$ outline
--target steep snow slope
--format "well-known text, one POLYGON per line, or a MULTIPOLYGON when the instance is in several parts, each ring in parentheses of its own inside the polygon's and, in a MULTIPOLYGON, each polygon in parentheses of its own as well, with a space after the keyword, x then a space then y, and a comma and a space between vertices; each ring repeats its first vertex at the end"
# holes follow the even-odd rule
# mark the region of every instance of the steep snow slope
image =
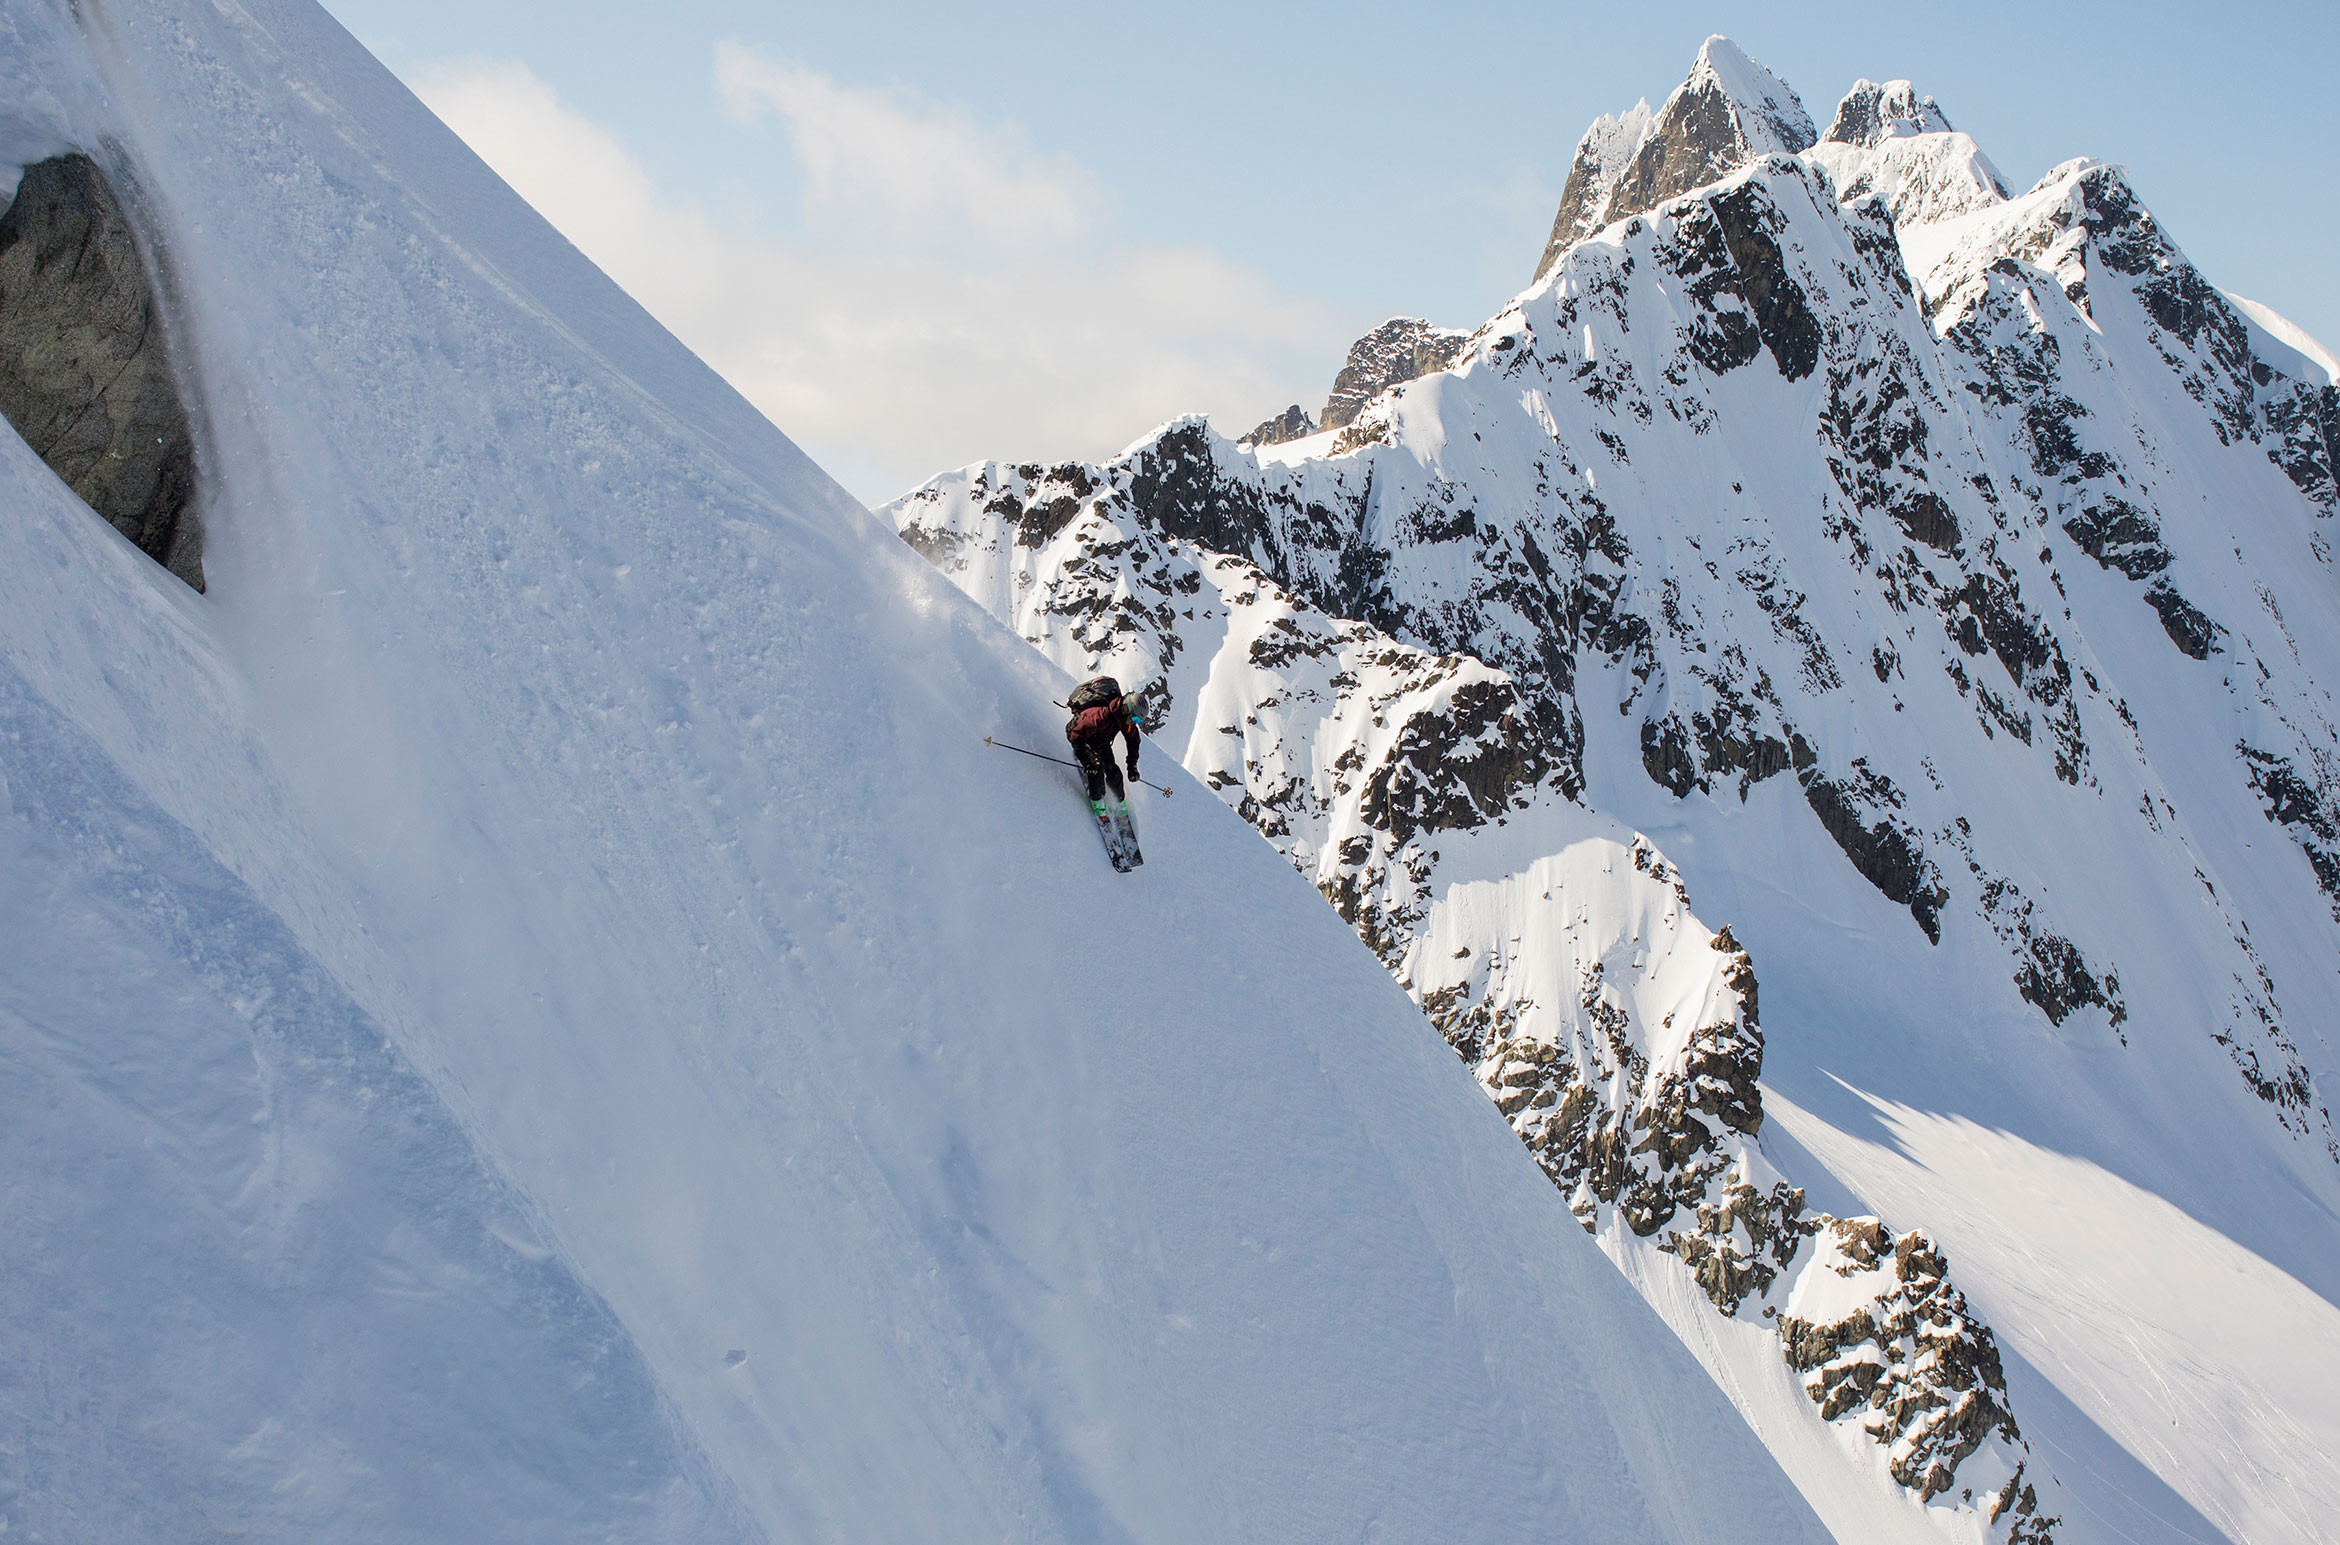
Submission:
POLYGON ((1323 889, 1478 1070, 1584 1219, 1708 1363, 1845 1540, 2050 1530, 2058 1538, 2319 1540, 2339 1503, 2340 1191, 2328 1105, 2340 868, 2330 685, 2340 654, 2329 554, 2340 399, 2296 343, 2275 350, 2172 246, 2116 168, 2076 161, 2011 199, 1977 147, 1905 84, 1856 86, 1821 144, 1789 157, 1708 128, 1780 118, 1768 86, 1730 101, 1711 42, 1676 98, 1712 105, 1644 135, 1634 162, 1728 161, 1705 184, 1575 240, 1564 217, 1539 282, 1475 334, 1458 364, 1385 393, 1336 434, 1245 452, 1194 420, 1162 427, 1106 466, 967 468, 893 507, 915 546, 1070 669, 1108 661, 1144 685, 1166 736, 1323 889), (1723 923, 1762 986, 1761 1034, 1719 1037, 1708 1084, 1662 998, 1706 978, 1723 923), (1985 1413, 1992 1343, 2045 1500, 2010 1517, 1955 1505, 1995 1468, 1985 1413), (1854 1478, 1883 1456, 1926 1510, 1897 1512, 1854 1478), (1633 1139, 1613 1196, 1570 1192, 1613 1151, 1612 1131, 1633 1139), (1905 1462, 1914 1418, 1958 1480, 1905 1462), (1651 865, 1680 880, 1692 927, 1651 886, 1651 865), (1717 1260, 1778 1273, 1742 1296, 1717 1260), (1882 1277, 1867 1213, 1899 1234, 1882 1277), (2261 1334, 2230 1334, 2235 1292, 2261 1334))
POLYGON ((208 594, 189 592, 100 522, 12 435, 0 434, 10 562, 0 568, 1 1234, 12 1243, 0 1335, 0 1523, 14 1539, 1024 1539, 1817 1539, 1811 1515, 1707 1378, 1576 1230, 1553 1228, 1547 1183, 1369 955, 1237 818, 1195 790, 1141 813, 1153 863, 1129 879, 1106 870, 1066 781, 980 742, 1047 735, 1062 678, 942 583, 529 212, 312 5, 8 1, 0 7, 0 142, 90 152, 126 188, 164 256, 197 406, 208 594))
POLYGON ((2326 384, 2340 384, 2340 357, 2292 321, 2262 304, 2227 292, 2221 292, 2257 329, 2252 341, 2253 353, 2282 362, 2286 348, 2301 357, 2296 366, 2285 360, 2286 372, 2304 380, 2314 380, 2313 371, 2322 371, 2326 384))

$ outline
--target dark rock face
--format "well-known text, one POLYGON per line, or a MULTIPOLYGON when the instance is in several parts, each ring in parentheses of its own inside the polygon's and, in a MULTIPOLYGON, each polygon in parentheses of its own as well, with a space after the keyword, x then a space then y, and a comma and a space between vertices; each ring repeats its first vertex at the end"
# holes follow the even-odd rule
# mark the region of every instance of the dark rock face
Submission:
POLYGON ((1862 78, 1840 102, 1829 129, 1820 137, 1827 142, 1872 147, 1887 137, 1898 127, 1916 133, 1949 131, 1952 125, 1932 97, 1918 95, 1908 80, 1879 84, 1862 78))
POLYGON ((1940 943, 1940 911, 1950 898, 1932 862, 1926 856, 1923 840, 1907 823, 1887 813, 1902 802, 1889 780, 1860 768, 1856 758, 1857 781, 1839 782, 1809 771, 1802 775, 1807 801, 1824 828, 1864 878, 1889 900, 1907 907, 1931 943, 1940 943), (1876 815, 1873 824, 1863 824, 1863 813, 1876 815))
POLYGON ((1275 445, 1307 437, 1317 431, 1317 427, 1299 403, 1293 403, 1282 412, 1262 422, 1242 437, 1241 442, 1255 446, 1275 445))
POLYGON ((1748 147, 1729 96, 1711 82, 1671 100, 1649 139, 1626 172, 1610 212, 1611 219, 1648 211, 1663 201, 1714 182, 1744 160, 1748 147))
POLYGON ((1355 342, 1335 380, 1320 420, 1320 428, 1329 429, 1349 425, 1368 402, 1391 387, 1449 367, 1461 356, 1468 335, 1455 330, 1439 328, 1420 318, 1391 318, 1355 342))
POLYGON ((1577 151, 1549 239, 1534 276, 1540 280, 1567 248, 1601 226, 1654 209, 1661 203, 1709 184, 1764 153, 1803 151, 1816 141, 1800 102, 1774 81, 1779 96, 1735 96, 1726 73, 1742 92, 1768 76, 1729 43, 1713 38, 1703 50, 1688 79, 1667 100, 1632 157, 1610 186, 1594 136, 1588 135, 1577 151))
POLYGON ((1715 198, 1709 203, 1732 261, 1738 292, 1756 319, 1758 333, 1784 378, 1793 382, 1811 374, 1818 357, 1822 331, 1799 286, 1788 276, 1786 262, 1773 233, 1785 221, 1765 194, 1749 186, 1715 198))
POLYGON ((152 558, 201 591, 201 532, 193 510, 197 468, 189 418, 172 370, 157 299, 131 223, 96 163, 75 153, 30 166, 0 224, 0 409, 32 448, 91 508, 152 558))

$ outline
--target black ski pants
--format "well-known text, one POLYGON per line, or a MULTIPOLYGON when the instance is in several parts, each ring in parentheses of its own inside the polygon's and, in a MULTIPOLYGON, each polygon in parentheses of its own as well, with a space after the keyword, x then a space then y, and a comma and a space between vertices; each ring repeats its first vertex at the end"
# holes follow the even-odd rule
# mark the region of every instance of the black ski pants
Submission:
POLYGON ((1086 778, 1087 796, 1093 803, 1103 798, 1105 789, 1109 784, 1115 799, 1126 799, 1123 773, 1113 754, 1114 739, 1074 741, 1072 745, 1078 763, 1086 778))

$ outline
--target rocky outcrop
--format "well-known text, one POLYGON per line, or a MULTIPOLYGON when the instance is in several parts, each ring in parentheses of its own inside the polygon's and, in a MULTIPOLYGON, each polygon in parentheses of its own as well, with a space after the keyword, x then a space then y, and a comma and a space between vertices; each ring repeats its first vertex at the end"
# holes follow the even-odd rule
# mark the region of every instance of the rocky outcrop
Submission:
POLYGON ((1351 423, 1368 403, 1390 388, 1449 367, 1461 354, 1468 334, 1455 330, 1437 327, 1420 318, 1400 317, 1387 320, 1352 344, 1317 424, 1320 429, 1340 428, 1351 423))
POLYGON ((1856 1421, 1886 1452, 1893 1477, 1927 1502, 1953 1491, 2006 1531, 1998 1537, 2013 1545, 2050 1540, 2058 1519, 2040 1513, 2037 1485, 2027 1477, 2029 1457, 2011 1412, 1996 1338, 1949 1279, 1941 1250, 1921 1231, 1893 1235, 1876 1218, 1829 1219, 1816 1232, 1814 1254, 1776 1323, 1790 1366, 1804 1374, 1806 1388, 1826 1419, 1856 1421), (1961 1468, 1994 1438, 2015 1462, 1979 1488, 1961 1468))
POLYGON ((121 200, 91 157, 70 153, 28 167, 0 223, 0 411, 65 484, 122 535, 197 590, 202 589, 201 532, 195 510, 197 467, 193 437, 150 264, 121 200))
POLYGON ((1820 137, 1823 142, 1872 148, 1894 134, 1951 133, 1952 125, 1932 97, 1919 95, 1910 81, 1898 80, 1881 84, 1861 78, 1840 101, 1828 130, 1820 137))
POLYGON ((1293 403, 1282 412, 1263 421, 1243 437, 1242 443, 1257 446, 1280 444, 1303 438, 1317 432, 1318 427, 1299 403, 1293 403))

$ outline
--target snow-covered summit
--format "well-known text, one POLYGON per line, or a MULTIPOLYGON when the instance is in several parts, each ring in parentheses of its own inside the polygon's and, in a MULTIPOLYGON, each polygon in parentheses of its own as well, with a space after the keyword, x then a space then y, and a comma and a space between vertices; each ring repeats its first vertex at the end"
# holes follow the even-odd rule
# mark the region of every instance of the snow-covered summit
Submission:
POLYGON ((1705 41, 1686 77, 1652 116, 1645 100, 1621 117, 1601 117, 1579 143, 1547 246, 1535 273, 1539 280, 1564 248, 1599 228, 1708 182, 1759 155, 1800 152, 1815 142, 1816 130, 1796 93, 1725 37, 1716 34, 1705 41))
POLYGON ((1685 82, 1668 102, 1700 96, 1726 103, 1750 154, 1792 153, 1810 146, 1817 134, 1799 96, 1775 75, 1719 33, 1705 40, 1685 82))
POLYGON ((1932 97, 1920 95, 1908 80, 1879 84, 1862 79, 1841 99, 1827 134, 1805 152, 1805 159, 1827 170, 1844 200, 1878 197, 1898 231, 1960 217, 2004 200, 2010 195, 2003 178, 1971 137, 1955 129, 1932 97))

